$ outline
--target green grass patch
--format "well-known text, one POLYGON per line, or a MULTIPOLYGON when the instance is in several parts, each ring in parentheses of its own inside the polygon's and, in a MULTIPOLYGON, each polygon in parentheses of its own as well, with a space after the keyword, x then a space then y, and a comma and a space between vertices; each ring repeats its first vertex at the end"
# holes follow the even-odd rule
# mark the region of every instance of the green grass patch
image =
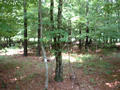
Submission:
POLYGON ((30 67, 33 63, 29 61, 24 60, 26 61, 22 61, 18 59, 13 59, 12 57, 8 56, 0 56, 0 69, 3 70, 17 69, 18 66, 20 69, 25 69, 26 67, 30 67))
POLYGON ((79 68, 83 68, 85 74, 92 74, 98 72, 100 73, 111 74, 112 72, 110 69, 113 67, 112 64, 111 64, 96 56, 92 55, 88 55, 90 54, 86 55, 81 56, 83 57, 78 57, 77 60, 78 62, 75 64, 75 67, 79 68), (81 61, 80 63, 79 61, 80 59, 81 61))
POLYGON ((40 77, 40 74, 35 72, 32 73, 28 75, 21 80, 25 81, 30 81, 35 78, 40 77))
POLYGON ((101 55, 102 54, 107 55, 111 55, 112 53, 117 51, 117 48, 106 48, 102 49, 101 55))

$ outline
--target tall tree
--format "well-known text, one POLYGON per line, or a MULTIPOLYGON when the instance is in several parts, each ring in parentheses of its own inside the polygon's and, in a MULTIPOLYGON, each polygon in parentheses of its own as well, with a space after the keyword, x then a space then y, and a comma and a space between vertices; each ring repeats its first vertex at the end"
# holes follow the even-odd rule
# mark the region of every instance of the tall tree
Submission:
POLYGON ((41 16, 41 0, 39 0, 38 11, 38 54, 37 52, 38 56, 40 56, 41 46, 40 45, 40 41, 41 33, 40 32, 42 29, 41 16))
POLYGON ((53 17, 54 13, 54 0, 51 0, 50 9, 50 16, 51 26, 51 30, 55 29, 54 28, 54 15, 53 17))
MULTIPOLYGON (((86 26, 86 34, 90 33, 89 32, 89 28, 88 25, 89 23, 88 18, 89 6, 88 8, 89 3, 88 0, 86 0, 86 17, 87 21, 86 26)), ((88 35, 86 35, 86 39, 85 46, 86 50, 88 47, 88 43, 89 43, 88 39, 88 35)))
POLYGON ((24 0, 24 56, 27 56, 27 4, 26 0, 24 0))
MULTIPOLYGON (((44 38, 42 37, 43 35, 42 31, 43 33, 42 24, 42 4, 41 0, 39 0, 38 3, 38 47, 40 51, 40 49, 41 48, 44 61, 46 70, 45 78, 46 76, 45 85, 45 90, 48 90, 48 69, 47 58, 45 49, 42 41, 39 40, 44 38)), ((39 51, 39 56, 40 54, 40 53, 39 51)))
MULTIPOLYGON (((55 77, 55 81, 59 82, 63 81, 63 72, 62 59, 62 53, 61 49, 62 49, 60 41, 61 36, 60 33, 59 34, 56 38, 56 52, 55 56, 56 60, 56 64, 55 77)), ((62 22, 62 10, 63 0, 59 0, 58 11, 58 17, 57 22, 58 22, 57 26, 58 30, 60 30, 62 25, 61 26, 62 22)))
MULTIPOLYGON (((80 37, 79 42, 79 49, 83 48, 82 47, 82 41, 80 37)), ((82 25, 80 25, 79 30, 79 34, 81 35, 82 34, 82 30, 81 29, 82 25)))
MULTIPOLYGON (((54 31, 54 0, 51 0, 50 7, 50 19, 51 27, 51 31, 54 31)), ((57 48, 56 47, 56 37, 54 35, 53 39, 54 37, 54 44, 52 46, 53 49, 57 48)))

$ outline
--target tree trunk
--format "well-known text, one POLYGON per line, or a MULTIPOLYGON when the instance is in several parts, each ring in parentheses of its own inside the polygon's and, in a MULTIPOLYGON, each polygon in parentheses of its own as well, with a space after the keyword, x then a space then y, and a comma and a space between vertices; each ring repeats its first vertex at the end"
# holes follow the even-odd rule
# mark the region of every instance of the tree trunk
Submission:
POLYGON ((0 44, 2 40, 1 41, 1 36, 0 39, 0 44))
MULTIPOLYGON (((45 85, 45 89, 43 90, 48 90, 48 69, 47 58, 45 49, 43 45, 42 41, 39 40, 43 38, 42 35, 42 30, 43 32, 42 25, 42 13, 41 9, 42 5, 40 4, 42 4, 41 0, 39 0, 38 7, 38 41, 39 43, 38 44, 39 50, 42 50, 43 57, 45 65, 46 71, 45 78, 46 76, 45 85)), ((39 54, 40 56, 40 51, 39 54)))
POLYGON ((40 40, 41 34, 40 30, 42 29, 41 18, 41 0, 39 0, 38 13, 38 49, 37 47, 38 52, 37 55, 40 56, 41 55, 40 50, 41 52, 40 40))
MULTIPOLYGON (((89 9, 88 4, 89 3, 88 0, 86 0, 86 16, 87 20, 86 27, 86 34, 90 33, 89 32, 89 30, 88 23, 89 25, 88 17, 88 13, 89 9)), ((88 47, 89 42, 88 39, 88 35, 86 35, 86 36, 85 49, 89 48, 88 47)))
POLYGON ((54 0, 51 0, 50 11, 50 16, 51 26, 51 30, 54 30, 54 15, 53 17, 54 13, 54 0))
MULTIPOLYGON (((120 10, 118 8, 117 13, 118 17, 117 15, 118 18, 118 32, 120 32, 120 10)), ((119 41, 120 43, 120 37, 117 39, 119 39, 118 43, 119 41)), ((117 3, 119 3, 118 0, 117 1, 117 3)))
POLYGON ((24 0, 24 56, 27 56, 27 4, 26 0, 24 0))
POLYGON ((69 19, 68 24, 69 27, 68 31, 69 39, 68 37, 69 43, 68 43, 71 47, 72 42, 71 41, 71 37, 70 37, 72 34, 72 26, 70 18, 69 19))
POLYGON ((9 38, 9 47, 11 47, 12 41, 10 37, 9 38))
MULTIPOLYGON (((57 35, 57 41, 56 48, 56 52, 55 56, 56 60, 56 65, 55 76, 54 80, 55 78, 55 81, 59 82, 63 81, 63 72, 62 59, 62 53, 61 49, 63 48, 61 48, 60 39, 61 38, 60 33, 58 37, 57 35)), ((59 0, 58 11, 58 30, 62 29, 61 28, 62 20, 62 8, 63 0, 59 0)))
MULTIPOLYGON (((83 48, 82 47, 82 41, 80 37, 79 42, 79 49, 83 48)), ((79 33, 81 36, 81 29, 80 27, 79 33)))
MULTIPOLYGON (((51 0, 50 9, 50 15, 51 27, 51 31, 54 31, 54 0, 51 0)), ((53 37, 54 41, 54 44, 52 44, 52 49, 53 49, 57 50, 55 49, 56 47, 56 37, 53 37)))
POLYGON ((9 47, 9 38, 7 37, 6 39, 7 47, 9 47))
MULTIPOLYGON (((85 45, 85 49, 88 49, 89 42, 88 38, 89 39, 88 35, 87 34, 86 36, 86 40, 85 45)), ((86 29, 86 33, 88 34, 89 33, 89 29, 87 25, 86 29)))

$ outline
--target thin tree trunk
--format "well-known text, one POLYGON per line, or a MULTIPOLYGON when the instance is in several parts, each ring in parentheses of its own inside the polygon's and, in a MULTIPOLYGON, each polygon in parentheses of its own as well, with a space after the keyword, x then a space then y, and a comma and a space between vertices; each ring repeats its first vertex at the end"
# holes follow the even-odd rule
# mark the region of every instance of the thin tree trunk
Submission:
POLYGON ((12 41, 10 36, 9 39, 9 47, 11 47, 12 41))
MULTIPOLYGON (((69 35, 70 36, 72 35, 72 28, 71 19, 69 17, 69 21, 68 24, 69 28, 68 31, 69 29, 68 33, 69 35)), ((68 43, 71 47, 72 41, 71 43, 71 38, 69 37, 69 38, 68 37, 69 43, 68 43)))
MULTIPOLYGON (((42 32, 43 28, 42 30, 42 15, 41 6, 42 8, 41 4, 42 4, 41 0, 39 0, 38 9, 38 32, 39 36, 38 34, 39 38, 38 37, 39 41, 38 39, 39 43, 39 46, 38 46, 40 50, 42 49, 43 58, 44 60, 46 71, 45 78, 46 76, 45 85, 45 90, 48 90, 48 69, 47 58, 45 49, 43 45, 42 41, 39 40, 42 39, 42 34, 43 36, 42 32), (41 49, 40 49, 40 48, 41 48, 41 49)), ((40 53, 39 52, 39 54, 40 54, 40 53)))
POLYGON ((40 30, 42 29, 41 18, 41 0, 39 0, 38 13, 38 49, 37 47, 38 52, 37 53, 39 57, 41 53, 40 54, 41 49, 40 42, 41 33, 40 30))
POLYGON ((9 47, 9 41, 8 36, 6 39, 7 47, 9 47))
MULTIPOLYGON (((88 24, 89 24, 88 17, 88 13, 89 9, 88 4, 89 6, 88 2, 89 4, 88 0, 86 0, 86 16, 87 20, 86 27, 86 33, 88 34, 89 33, 89 29, 88 24)), ((86 35, 86 36, 85 49, 89 48, 88 47, 89 42, 88 39, 88 35, 86 35)))
MULTIPOLYGON (((116 11, 118 12, 118 32, 120 32, 120 10, 116 11)), ((119 40, 120 43, 120 38, 118 38, 119 40)))
POLYGON ((45 90, 48 90, 48 66, 47 59, 46 52, 44 48, 43 43, 41 41, 41 45, 43 57, 45 65, 46 71, 45 78, 46 76, 45 85, 45 90))
MULTIPOLYGON (((82 47, 82 41, 80 37, 79 42, 79 49, 83 48, 82 47)), ((79 33, 81 36, 81 28, 80 26, 79 33)))
POLYGON ((24 0, 24 56, 27 56, 27 4, 26 0, 24 0))
MULTIPOLYGON (((51 27, 51 31, 54 31, 54 0, 51 0, 50 7, 50 15, 51 27)), ((56 47, 56 37, 53 37, 54 41, 54 44, 52 44, 52 49, 53 49, 57 50, 55 49, 56 47)))
POLYGON ((53 17, 54 13, 54 0, 51 0, 50 11, 50 16, 51 26, 51 30, 54 30, 54 15, 53 17))
MULTIPOLYGON (((56 55, 55 56, 56 60, 56 64, 55 77, 55 81, 59 82, 63 81, 63 72, 62 59, 62 53, 61 48, 62 50, 61 46, 60 41, 61 36, 59 36, 61 35, 57 36, 57 40, 56 49, 56 55)), ((62 8, 63 0, 59 0, 58 11, 58 30, 62 29, 61 28, 62 20, 62 8)))
POLYGON ((1 36, 0 39, 0 44, 2 40, 1 41, 1 36))

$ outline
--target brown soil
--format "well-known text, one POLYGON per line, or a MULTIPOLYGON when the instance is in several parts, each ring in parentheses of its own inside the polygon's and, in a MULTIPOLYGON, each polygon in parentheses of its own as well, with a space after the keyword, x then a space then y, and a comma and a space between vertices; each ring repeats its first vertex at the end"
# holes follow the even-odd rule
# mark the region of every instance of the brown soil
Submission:
MULTIPOLYGON (((108 75, 106 74, 100 74, 97 72, 96 72, 92 74, 85 74, 83 68, 73 68, 75 72, 76 77, 75 80, 71 80, 70 78, 69 65, 67 64, 64 65, 64 81, 62 82, 55 82, 54 79, 55 72, 54 74, 55 66, 55 61, 53 61, 49 62, 50 66, 49 71, 49 89, 47 90, 120 90, 120 58, 118 58, 106 56, 104 59, 108 62, 112 64, 114 66, 112 70, 112 73, 108 75)), ((15 60, 19 62, 14 65, 11 65, 7 67, 6 68, 6 64, 2 63, 0 63, 0 90, 42 90, 44 89, 45 73, 44 63, 43 63, 42 59, 38 58, 39 57, 33 56, 24 57, 21 55, 14 55, 12 56, 7 56, 8 58, 6 59, 15 60), (24 65, 24 67, 19 63, 25 63, 24 65), (42 66, 38 65, 41 64, 42 66), (27 64, 28 63, 30 64, 27 64)), ((8 63, 7 64, 8 66, 8 63)))

